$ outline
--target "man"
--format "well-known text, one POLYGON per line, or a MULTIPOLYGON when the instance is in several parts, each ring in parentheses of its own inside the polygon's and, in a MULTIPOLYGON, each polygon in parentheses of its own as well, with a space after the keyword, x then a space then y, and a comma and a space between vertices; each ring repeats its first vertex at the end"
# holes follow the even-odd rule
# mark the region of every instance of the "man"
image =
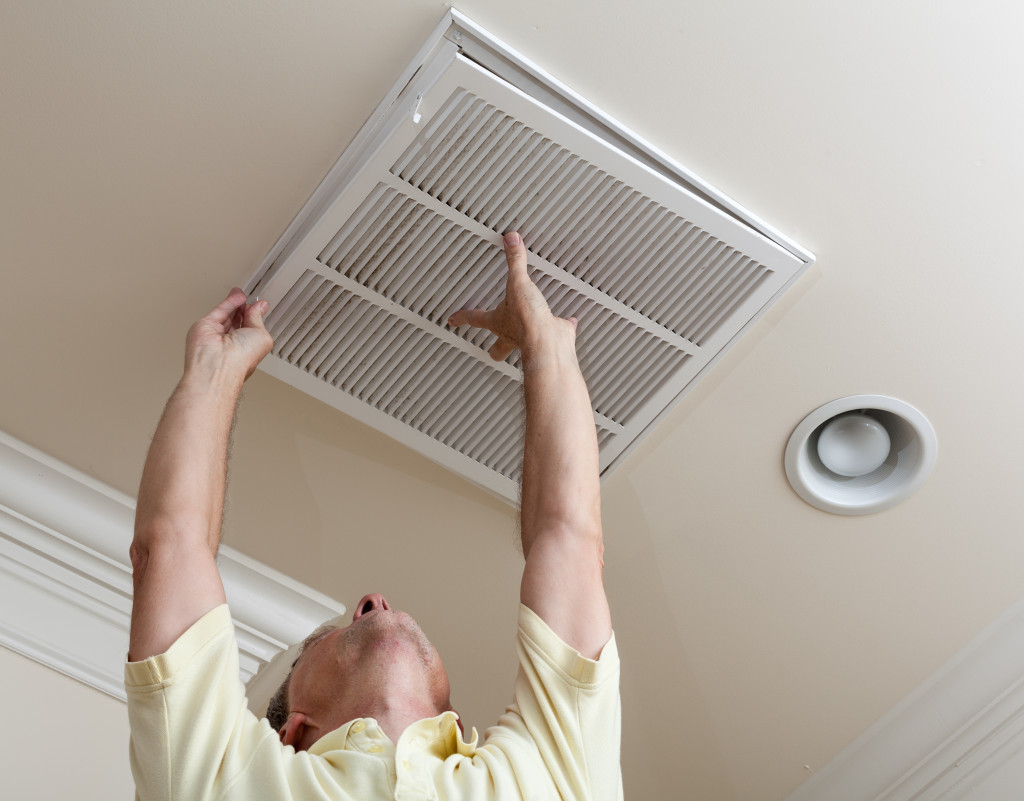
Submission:
POLYGON ((576 320, 555 318, 527 273, 527 252, 517 232, 504 237, 508 274, 505 297, 495 309, 457 311, 449 324, 483 327, 498 335, 490 355, 500 361, 518 347, 522 354, 526 413, 521 520, 524 567, 517 648, 520 662, 513 704, 479 744, 476 731, 466 743, 449 704, 448 679, 438 654, 413 619, 374 593, 359 600, 350 626, 320 629, 309 638, 276 702, 277 731, 248 713, 238 673, 237 650, 215 559, 220 533, 229 433, 242 384, 273 346, 262 320, 268 309, 265 300, 248 305, 238 289, 188 331, 185 372, 163 413, 143 471, 132 547, 134 598, 126 679, 132 735, 131 760, 140 799, 529 799, 620 799, 618 661, 604 589, 597 446, 590 400, 575 355, 576 320))

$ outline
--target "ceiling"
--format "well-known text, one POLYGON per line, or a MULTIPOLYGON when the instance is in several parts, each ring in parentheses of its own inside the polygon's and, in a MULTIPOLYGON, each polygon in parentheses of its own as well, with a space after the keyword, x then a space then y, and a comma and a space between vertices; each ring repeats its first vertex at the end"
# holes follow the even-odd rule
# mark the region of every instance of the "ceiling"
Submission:
MULTIPOLYGON (((458 9, 818 256, 817 263, 604 483, 607 583, 624 663, 624 780, 630 796, 778 801, 827 762, 1017 598, 1024 586, 1024 543, 1019 518, 1022 378, 1014 360, 1024 340, 1018 223, 1024 177, 1021 7, 1007 3, 711 3, 523 1, 512 8, 469 0, 458 9), (781 460, 788 435, 805 415, 828 400, 859 393, 892 394, 926 413, 940 440, 937 468, 920 492, 890 511, 858 518, 829 516, 803 503, 787 485, 781 460)), ((442 16, 446 5, 430 0, 156 5, 110 0, 87 4, 8 3, 0 36, 3 291, 0 295, 0 429, 125 492, 134 494, 150 435, 180 371, 183 335, 189 323, 250 275, 442 16)), ((366 427, 259 372, 249 383, 236 432, 225 542, 348 604, 375 590, 418 617, 449 665, 457 706, 470 724, 484 729, 510 699, 518 573, 514 514, 504 504, 366 427)))

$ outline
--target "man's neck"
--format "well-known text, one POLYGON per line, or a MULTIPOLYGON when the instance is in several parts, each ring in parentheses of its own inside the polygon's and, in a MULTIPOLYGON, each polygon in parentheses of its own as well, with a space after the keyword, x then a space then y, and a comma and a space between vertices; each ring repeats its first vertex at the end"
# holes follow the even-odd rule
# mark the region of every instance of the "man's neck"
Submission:
POLYGON ((373 718, 394 744, 408 726, 422 719, 434 717, 449 709, 451 705, 441 704, 431 698, 430 688, 423 685, 418 676, 410 676, 396 670, 393 663, 389 669, 367 671, 360 682, 358 678, 351 683, 352 688, 358 688, 356 697, 341 698, 330 720, 326 721, 331 728, 338 728, 355 718, 373 718))

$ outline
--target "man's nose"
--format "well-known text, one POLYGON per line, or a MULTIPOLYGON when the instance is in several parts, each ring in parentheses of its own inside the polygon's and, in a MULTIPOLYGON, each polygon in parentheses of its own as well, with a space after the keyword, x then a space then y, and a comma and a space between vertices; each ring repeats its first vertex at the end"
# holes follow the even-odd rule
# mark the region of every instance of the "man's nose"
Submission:
POLYGON ((353 616, 353 621, 357 620, 363 615, 374 610, 390 610, 390 607, 386 599, 382 595, 375 593, 362 596, 356 607, 353 616))

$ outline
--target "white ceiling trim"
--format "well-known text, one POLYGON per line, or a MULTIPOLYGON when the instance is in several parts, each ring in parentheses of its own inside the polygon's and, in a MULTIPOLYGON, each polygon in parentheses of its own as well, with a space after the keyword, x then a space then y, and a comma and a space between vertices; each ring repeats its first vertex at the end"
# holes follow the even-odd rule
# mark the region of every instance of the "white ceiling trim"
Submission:
MULTIPOLYGON (((128 550, 134 528, 134 500, 0 431, 0 644, 124 701, 123 665, 128 643, 132 587, 128 550)), ((262 665, 324 621, 344 613, 344 605, 224 545, 217 558, 238 637, 242 680, 247 681, 262 665)))
POLYGON ((841 753, 788 797, 787 801, 951 801, 967 797, 986 778, 1024 760, 1024 598, 1020 599, 948 662, 841 753))

